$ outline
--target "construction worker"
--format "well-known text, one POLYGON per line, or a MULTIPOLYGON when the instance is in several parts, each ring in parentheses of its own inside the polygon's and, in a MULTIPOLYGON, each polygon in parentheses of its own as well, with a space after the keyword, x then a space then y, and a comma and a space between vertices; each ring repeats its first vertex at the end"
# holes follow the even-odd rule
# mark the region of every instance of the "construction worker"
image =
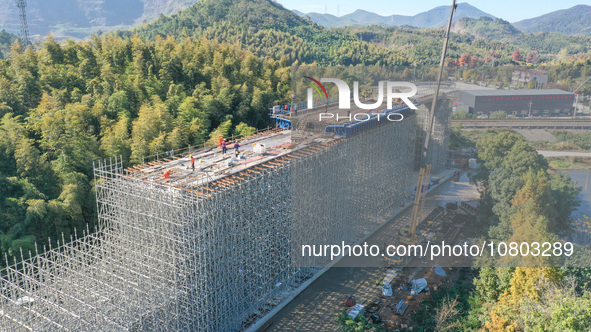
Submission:
POLYGON ((169 179, 171 174, 171 170, 169 169, 170 170, 166 170, 164 173, 164 179, 168 180, 169 179))
POLYGON ((195 160, 192 154, 190 156, 190 161, 192 169, 193 172, 195 169, 195 160))
POLYGON ((219 137, 218 140, 218 145, 221 145, 223 140, 224 140, 223 137, 219 137))
POLYGON ((235 142, 234 147, 236 152, 238 152, 240 146, 238 142, 235 142))
POLYGON ((224 138, 221 143, 222 150, 222 154, 225 154, 227 151, 226 142, 224 138))

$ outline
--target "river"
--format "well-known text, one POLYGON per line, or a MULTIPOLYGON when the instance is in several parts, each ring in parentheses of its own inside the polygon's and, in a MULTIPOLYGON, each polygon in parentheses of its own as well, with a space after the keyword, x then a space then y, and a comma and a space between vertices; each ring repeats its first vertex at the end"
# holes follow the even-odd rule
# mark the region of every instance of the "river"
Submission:
POLYGON ((577 182, 577 186, 582 188, 579 196, 581 202, 580 206, 574 211, 572 215, 573 219, 579 219, 586 215, 591 217, 591 170, 568 170, 563 172, 570 174, 573 181, 577 182))

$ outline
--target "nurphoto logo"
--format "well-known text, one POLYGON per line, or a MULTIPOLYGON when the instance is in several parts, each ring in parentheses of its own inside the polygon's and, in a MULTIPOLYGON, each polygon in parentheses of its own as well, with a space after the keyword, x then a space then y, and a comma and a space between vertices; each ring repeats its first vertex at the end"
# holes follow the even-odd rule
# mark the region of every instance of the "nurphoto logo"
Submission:
MULTIPOLYGON (((386 96, 388 109, 393 109, 393 101, 398 98, 407 105, 410 109, 416 110, 417 108, 409 98, 415 96, 417 92, 417 87, 413 83, 397 81, 396 82, 388 81, 387 82, 381 81, 378 84, 378 97, 374 104, 362 104, 359 98, 359 83, 355 80, 353 91, 353 99, 356 106, 361 109, 369 110, 376 109, 382 105, 384 100, 384 83, 386 83, 386 96), (411 91, 399 92, 396 88, 407 88, 411 91)), ((333 83, 338 87, 339 103, 339 109, 351 109, 351 99, 350 101, 351 92, 350 87, 342 80, 334 78, 321 78, 320 81, 308 76, 303 76, 311 82, 307 83, 312 87, 307 90, 307 101, 309 110, 313 108, 313 90, 317 91, 321 98, 326 98, 328 101, 328 95, 325 88, 322 83, 333 83)))

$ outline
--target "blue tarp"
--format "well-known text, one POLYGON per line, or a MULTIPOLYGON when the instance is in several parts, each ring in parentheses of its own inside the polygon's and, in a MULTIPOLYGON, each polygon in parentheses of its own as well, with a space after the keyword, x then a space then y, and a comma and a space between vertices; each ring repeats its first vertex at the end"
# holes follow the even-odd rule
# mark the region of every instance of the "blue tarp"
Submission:
POLYGON ((447 277, 447 275, 445 271, 444 270, 441 265, 436 265, 435 269, 434 267, 434 272, 435 274, 443 277, 447 277))
POLYGON ((384 296, 392 296, 393 294, 391 287, 389 284, 384 284, 382 288, 382 292, 384 296))

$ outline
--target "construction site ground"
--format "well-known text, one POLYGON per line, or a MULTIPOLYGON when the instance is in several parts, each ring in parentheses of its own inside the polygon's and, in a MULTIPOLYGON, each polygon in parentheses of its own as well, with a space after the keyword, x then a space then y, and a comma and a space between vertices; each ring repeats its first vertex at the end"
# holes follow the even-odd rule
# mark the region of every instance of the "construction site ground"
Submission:
MULTIPOLYGON (((448 284, 453 285, 457 279, 460 268, 444 268, 448 276, 442 277, 435 274, 432 267, 407 267, 400 270, 392 281, 393 296, 387 297, 382 295, 382 281, 393 263, 381 258, 374 259, 381 259, 381 267, 332 267, 310 285, 265 324, 259 331, 338 331, 337 314, 343 310, 350 310, 344 304, 345 296, 355 296, 357 303, 363 303, 380 316, 389 330, 400 329, 404 325, 410 323, 410 317, 420 306, 422 301, 430 297, 432 292, 448 284), (425 278, 430 290, 411 297, 409 289, 412 279, 425 278), (402 299, 409 305, 403 315, 395 315, 392 309, 402 299), (372 305, 376 300, 380 300, 377 305, 372 305)), ((474 186, 470 184, 467 176, 464 172, 458 181, 450 180, 428 193, 424 208, 423 218, 439 206, 452 202, 470 201, 478 198, 479 194, 474 186)), ((366 240, 368 245, 377 245, 381 247, 386 243, 392 243, 397 240, 399 230, 410 223, 412 209, 406 208, 394 218, 366 240)), ((457 234, 458 240, 464 240, 471 236, 470 231, 478 231, 468 227, 461 227, 464 231, 457 234)), ((438 232, 449 229, 451 225, 440 224, 438 232)), ((470 223, 472 218, 465 214, 461 223, 470 223)), ((347 258, 343 258, 338 266, 347 266, 347 258)), ((443 266, 451 266, 455 261, 443 261, 443 266)), ((412 264, 412 266, 426 266, 419 264, 412 264)))

